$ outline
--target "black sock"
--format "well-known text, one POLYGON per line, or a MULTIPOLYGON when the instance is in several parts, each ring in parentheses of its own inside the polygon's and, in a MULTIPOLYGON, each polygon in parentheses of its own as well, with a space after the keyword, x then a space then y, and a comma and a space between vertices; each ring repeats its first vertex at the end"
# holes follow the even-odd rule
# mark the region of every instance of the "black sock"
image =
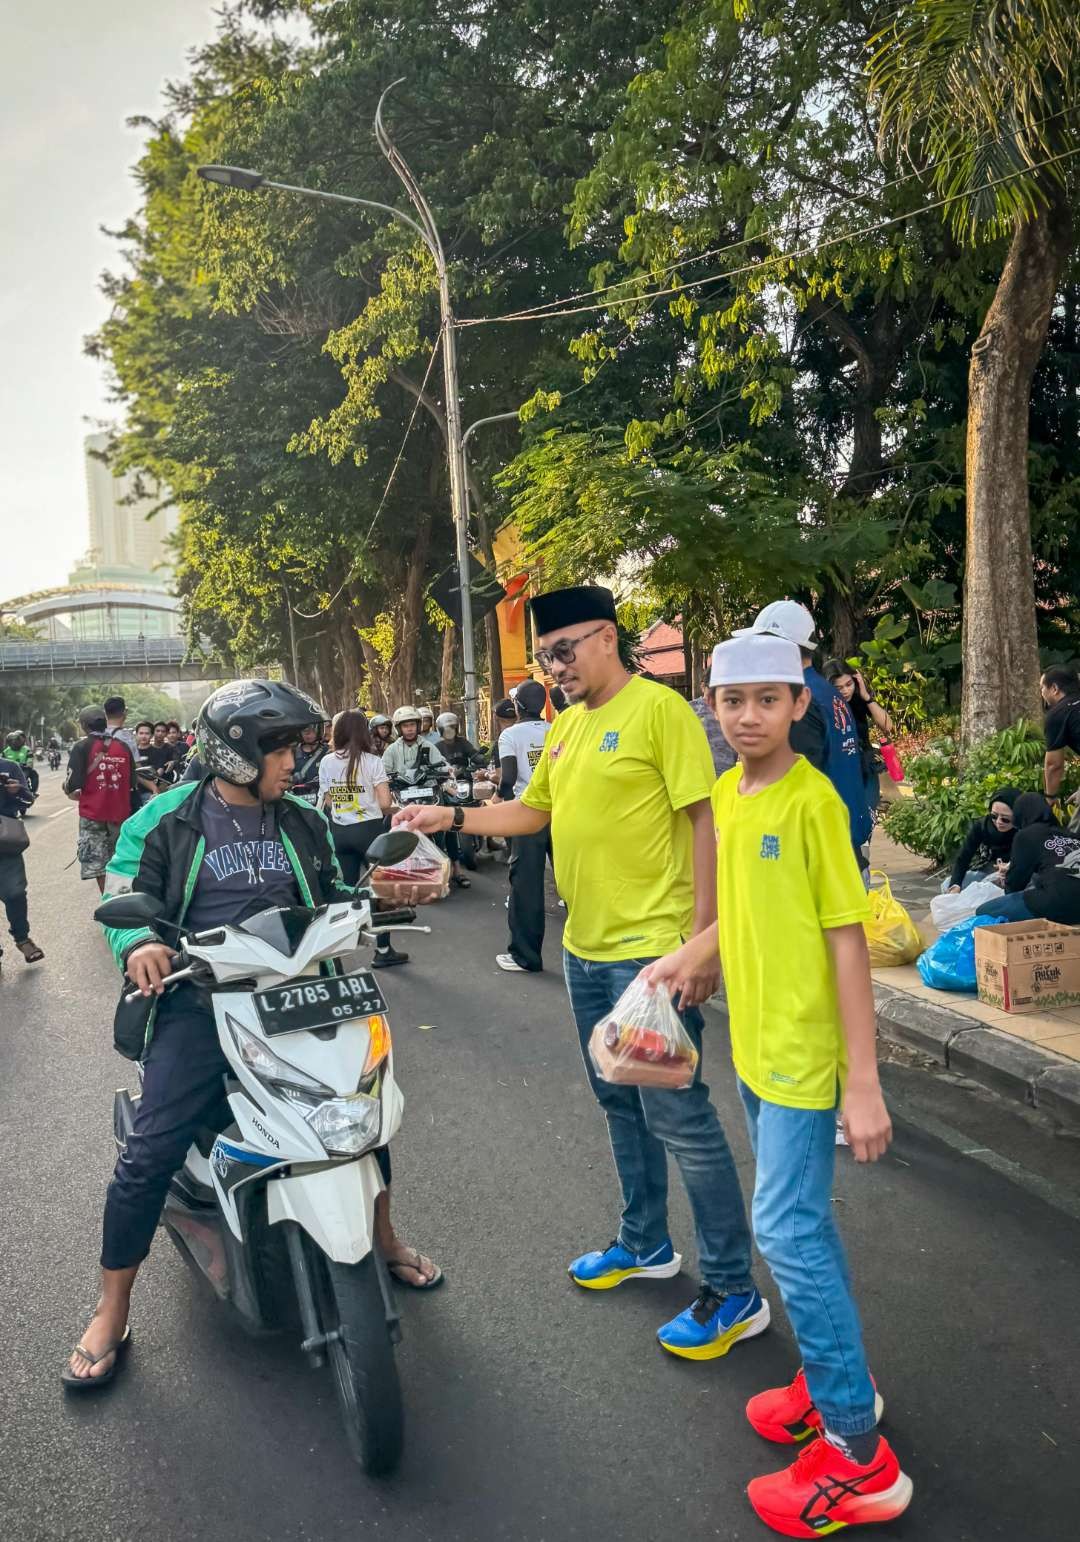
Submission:
POLYGON ((866 1466, 871 1463, 876 1452, 880 1437, 877 1428, 863 1434, 851 1435, 839 1435, 825 1428, 825 1437, 832 1445, 859 1466, 866 1466))

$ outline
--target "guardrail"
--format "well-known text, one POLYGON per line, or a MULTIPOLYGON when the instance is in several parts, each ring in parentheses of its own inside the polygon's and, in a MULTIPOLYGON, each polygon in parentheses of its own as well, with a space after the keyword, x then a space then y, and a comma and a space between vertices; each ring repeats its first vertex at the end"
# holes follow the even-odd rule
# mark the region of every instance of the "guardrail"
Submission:
POLYGON ((38 642, 5 639, 0 642, 0 673, 43 669, 51 665, 69 668, 106 668, 113 666, 181 664, 187 660, 187 645, 183 638, 146 638, 96 641, 38 642))

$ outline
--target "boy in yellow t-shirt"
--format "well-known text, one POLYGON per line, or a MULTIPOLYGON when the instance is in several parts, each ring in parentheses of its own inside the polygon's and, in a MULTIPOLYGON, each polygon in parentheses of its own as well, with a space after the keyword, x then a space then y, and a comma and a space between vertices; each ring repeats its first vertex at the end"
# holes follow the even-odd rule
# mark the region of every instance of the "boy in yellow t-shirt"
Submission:
POLYGON ((745 633, 714 649, 711 677, 721 729, 742 760, 715 785, 712 798, 717 839, 718 923, 644 971, 645 978, 674 990, 699 967, 708 949, 719 947, 727 991, 733 1057, 757 1165, 753 1206, 754 1235, 780 1289, 803 1358, 793 1384, 752 1397, 746 1413, 757 1433, 781 1443, 809 1442, 791 1468, 752 1480, 747 1493, 759 1518, 784 1535, 812 1538, 846 1525, 891 1520, 909 1505, 913 1486, 877 1427, 883 1405, 869 1374, 845 1257, 830 1209, 838 1096, 849 1144, 857 1162, 875 1161, 886 1151, 892 1132, 877 1073, 875 1015, 863 921, 870 912, 849 836, 849 815, 829 780, 789 747, 789 730, 809 703, 798 647, 785 639, 745 633))

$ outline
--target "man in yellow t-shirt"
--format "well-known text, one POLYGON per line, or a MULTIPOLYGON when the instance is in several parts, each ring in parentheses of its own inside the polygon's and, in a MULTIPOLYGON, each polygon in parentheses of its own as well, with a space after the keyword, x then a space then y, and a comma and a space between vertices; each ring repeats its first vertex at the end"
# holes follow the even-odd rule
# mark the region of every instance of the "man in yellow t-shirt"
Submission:
MULTIPOLYGON (((682 1262, 669 1237, 667 1214, 667 1156, 678 1162, 694 1216, 702 1285, 694 1303, 657 1334, 664 1349, 690 1359, 712 1359, 767 1327, 770 1312, 752 1280, 748 1226, 733 1159, 699 1066, 693 1086, 679 1091, 610 1084, 597 1077, 586 1048, 593 1030, 646 965, 711 924, 715 915, 715 849, 709 795, 714 776, 705 730, 688 704, 669 688, 631 676, 620 659, 614 600, 607 588, 583 586, 548 593, 531 601, 540 642, 536 658, 572 703, 553 723, 529 785, 517 800, 479 809, 414 808, 395 815, 395 823, 429 831, 456 827, 469 833, 523 835, 551 826, 557 884, 569 910, 564 935, 564 970, 589 1082, 604 1111, 624 1202, 617 1241, 574 1259, 570 1278, 587 1289, 609 1289, 630 1278, 665 1279, 678 1274, 682 1262)), ((703 1020, 698 1006, 719 983, 715 946, 681 982, 680 1011, 686 1029, 700 1054, 703 1020)))
POLYGON ((830 781, 790 748, 790 731, 811 703, 798 646, 779 637, 750 633, 721 644, 714 650, 711 676, 721 729, 742 760, 722 777, 712 792, 717 841, 718 923, 645 971, 650 983, 676 990, 717 944, 725 973, 733 1054, 756 1163, 753 1217, 756 1240, 779 1287, 801 1351, 802 1365, 790 1386, 760 1393, 747 1404, 748 1421, 759 1434, 783 1444, 811 1441, 792 1468, 753 1479, 747 1492, 758 1517, 785 1536, 811 1536, 851 1524, 891 1520, 909 1505, 913 1486, 877 1428, 882 1406, 869 1372, 843 1249, 831 1212, 837 1097, 855 1160, 874 1161, 885 1152, 892 1132, 877 1076, 875 1011, 863 923, 870 912, 853 848, 848 812, 830 781))

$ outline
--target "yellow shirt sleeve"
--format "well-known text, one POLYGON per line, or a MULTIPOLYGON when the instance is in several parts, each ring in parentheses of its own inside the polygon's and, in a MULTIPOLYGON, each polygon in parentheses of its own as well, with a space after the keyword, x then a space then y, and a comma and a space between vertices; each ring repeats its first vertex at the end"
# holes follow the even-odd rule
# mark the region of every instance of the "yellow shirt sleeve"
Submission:
POLYGON ((820 925, 825 930, 869 920, 870 911, 866 892, 851 842, 850 819, 842 800, 834 792, 829 795, 815 798, 806 813, 807 871, 820 925))
POLYGON ((551 737, 550 731, 529 782, 519 800, 527 806, 543 811, 550 812, 552 808, 550 784, 548 771, 549 763, 548 747, 551 737))
POLYGON ((652 749, 673 809, 680 810, 693 803, 709 799, 716 779, 711 753, 703 726, 691 707, 674 692, 666 689, 652 721, 652 749))

